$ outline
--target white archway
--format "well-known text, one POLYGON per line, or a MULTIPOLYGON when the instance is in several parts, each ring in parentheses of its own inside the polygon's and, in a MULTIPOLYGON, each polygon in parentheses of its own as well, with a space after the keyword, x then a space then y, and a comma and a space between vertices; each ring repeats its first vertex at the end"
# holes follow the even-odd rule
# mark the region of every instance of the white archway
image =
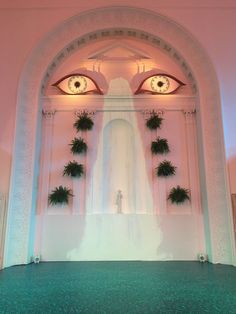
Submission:
POLYGON ((18 95, 14 154, 10 192, 4 261, 4 266, 28 263, 32 252, 34 221, 34 213, 37 190, 38 156, 39 145, 37 145, 40 126, 39 122, 41 85, 61 60, 88 40, 95 40, 97 31, 114 29, 118 31, 117 37, 122 29, 139 30, 140 40, 153 40, 153 45, 156 37, 161 38, 164 43, 170 43, 176 50, 168 46, 162 47, 174 55, 185 69, 189 76, 193 75, 198 85, 199 101, 197 105, 198 127, 200 141, 201 167, 201 182, 206 230, 206 240, 208 252, 210 259, 213 263, 221 263, 232 264, 236 262, 231 209, 226 172, 221 115, 220 98, 217 80, 213 67, 209 58, 197 41, 184 29, 165 17, 140 9, 125 7, 109 7, 90 11, 71 18, 55 29, 38 44, 27 63, 21 77, 18 95), (77 48, 72 44, 77 42, 77 48))

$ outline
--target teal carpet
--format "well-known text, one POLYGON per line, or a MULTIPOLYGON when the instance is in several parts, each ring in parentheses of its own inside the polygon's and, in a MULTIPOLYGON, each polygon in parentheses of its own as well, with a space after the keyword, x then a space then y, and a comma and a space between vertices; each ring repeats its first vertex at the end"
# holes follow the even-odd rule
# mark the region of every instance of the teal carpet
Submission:
POLYGON ((203 264, 196 262, 54 262, 56 263, 41 263, 37 265, 17 266, 0 271, 0 313, 45 313, 113 313, 143 313, 221 313, 225 314, 236 313, 236 268, 230 266, 203 264))

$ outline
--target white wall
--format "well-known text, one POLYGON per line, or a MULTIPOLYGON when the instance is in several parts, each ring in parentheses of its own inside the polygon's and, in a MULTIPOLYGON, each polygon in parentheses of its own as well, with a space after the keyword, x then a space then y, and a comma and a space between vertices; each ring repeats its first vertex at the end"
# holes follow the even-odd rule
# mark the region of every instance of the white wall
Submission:
MULTIPOLYGON (((97 113, 94 118, 95 128, 87 135, 83 133, 88 145, 88 157, 74 156, 70 154, 68 144, 76 134, 73 128, 74 116, 73 111, 60 112, 60 105, 65 109, 66 97, 58 98, 52 100, 50 105, 57 110, 52 120, 44 119, 43 143, 40 188, 37 212, 35 254, 40 254, 42 259, 46 261, 50 260, 196 260, 198 252, 205 251, 205 244, 203 226, 203 216, 200 204, 196 142, 195 114, 185 115, 183 107, 184 98, 177 99, 173 96, 171 100, 166 101, 154 98, 145 99, 145 109, 161 106, 165 110, 163 123, 160 130, 152 132, 145 127, 145 117, 138 112, 124 113, 131 108, 130 99, 125 105, 113 101, 112 108, 119 111, 114 113, 104 112, 97 113), (97 176, 96 165, 99 169, 103 169, 103 157, 109 160, 109 150, 118 146, 113 137, 111 142, 106 142, 106 151, 102 151, 103 143, 96 139, 102 138, 108 124, 113 122, 117 115, 120 122, 122 115, 134 128, 136 118, 140 116, 138 130, 136 126, 134 142, 138 136, 142 136, 142 143, 137 152, 132 146, 128 151, 123 147, 125 156, 129 151, 128 159, 135 155, 135 159, 131 160, 131 168, 137 166, 135 174, 144 168, 146 175, 142 171, 139 183, 135 178, 129 178, 129 171, 120 181, 123 197, 122 214, 117 214, 116 195, 117 188, 113 189, 120 177, 111 177, 118 175, 114 168, 122 162, 121 158, 122 152, 116 152, 118 156, 113 156, 112 163, 107 160, 106 167, 110 164, 108 176, 103 175, 97 176), (73 190, 74 197, 70 199, 69 204, 64 206, 48 206, 47 199, 49 192, 59 185, 67 186, 73 190), (191 201, 180 205, 171 204, 167 199, 170 188, 179 185, 191 191, 191 201), (84 163, 86 176, 81 178, 73 179, 62 176, 64 166, 68 161, 74 159, 84 163), (157 135, 168 139, 171 152, 163 156, 152 156, 150 149, 151 141, 156 139, 157 135), (175 176, 164 178, 158 178, 155 173, 155 169, 164 158, 170 160, 177 168, 175 176), (122 185, 122 179, 127 183, 131 180, 135 191, 135 195, 127 194, 126 184, 122 185), (105 121, 100 130, 96 125, 102 115, 105 121), (145 159, 137 158, 136 154, 145 154, 145 159), (135 207, 129 207, 130 198, 134 201, 135 207), (149 188, 150 198, 146 202, 147 194, 146 188, 149 188), (104 189, 106 183, 110 188, 109 192, 104 189), (144 204, 145 208, 140 208, 140 204, 144 204), (44 142, 51 144, 46 146, 44 142), (152 206, 148 207, 151 202, 152 206)), ((185 102, 185 109, 191 111, 192 105, 188 98, 185 102)), ((126 131, 123 123, 119 123, 120 130, 119 135, 126 131)), ((136 104, 136 110, 143 108, 143 100, 136 104)), ((105 111, 109 104, 105 102, 102 107, 105 111)), ((91 103, 96 107, 96 100, 91 103)), ((86 96, 84 103, 88 101, 86 96)))
POLYGON ((196 260, 198 253, 205 249, 200 240, 199 230, 196 220, 196 216, 189 214, 163 215, 142 215, 102 214, 94 215, 78 216, 48 215, 44 217, 43 235, 42 238, 41 256, 44 261, 55 261, 102 260, 196 260))
MULTIPOLYGON (((51 160, 45 160, 46 168, 41 169, 41 186, 49 188, 43 191, 47 195, 40 195, 37 219, 35 254, 41 254, 42 260, 181 260, 195 260, 198 252, 205 251, 203 225, 197 174, 197 153, 189 146, 196 141, 196 134, 194 128, 194 117, 190 117, 193 125, 186 124, 186 118, 182 110, 165 113, 162 130, 153 133, 143 128, 142 133, 147 132, 144 136, 145 157, 148 164, 148 177, 152 177, 150 189, 153 206, 150 213, 150 207, 132 214, 133 209, 123 206, 122 214, 115 214, 115 195, 108 195, 110 208, 99 208, 99 200, 92 202, 93 197, 97 195, 96 189, 104 188, 106 182, 102 181, 97 182, 97 176, 93 177, 93 172, 88 167, 94 168, 94 164, 81 157, 79 161, 84 163, 86 171, 86 177, 75 179, 66 178, 62 176, 63 169, 68 160, 79 159, 70 155, 68 144, 73 136, 73 112, 57 112, 54 116, 51 135, 44 132, 44 141, 49 141, 48 136, 53 136, 51 143, 46 149, 52 152, 42 151, 43 156, 51 155, 51 160), (62 185, 73 189, 74 198, 70 200, 68 207, 47 206, 43 208, 49 192, 57 185, 62 185), (171 188, 178 184, 191 190, 191 201, 181 205, 171 205, 166 198, 171 188), (168 139, 171 151, 167 156, 152 156, 150 152, 150 142, 156 138, 157 134, 168 139), (176 176, 168 178, 156 178, 154 169, 162 159, 171 160, 174 165, 178 167, 176 176), (84 216, 84 193, 87 193, 87 201, 92 203, 92 208, 84 216)), ((87 139, 89 150, 88 154, 93 155, 92 149, 99 152, 99 148, 90 145, 99 145, 99 140, 95 144, 92 138, 100 131, 96 126, 87 139)), ((122 187, 122 192, 124 194, 123 205, 130 196, 122 187)), ((144 193, 142 185, 136 193, 140 196, 144 193)), ((108 175, 105 179, 109 185, 112 178, 108 175)), ((101 159, 97 167, 102 168, 101 159)), ((99 159, 96 154, 94 160, 99 162, 99 159)), ((143 153, 144 149, 140 148, 139 154, 143 153)), ((119 161, 120 152, 117 157, 117 164, 119 161)), ((124 177, 127 182, 131 178, 124 177)), ((136 162, 132 160, 132 167, 136 162)), ((143 124, 146 123, 142 116, 143 124)), ((111 121, 115 117, 111 115, 111 121)), ((109 148, 109 142, 105 146, 109 148)), ((59 110, 57 99, 57 110, 59 110)), ((127 113, 123 115, 127 118, 127 113)), ((101 135, 104 130, 100 130, 101 135)))

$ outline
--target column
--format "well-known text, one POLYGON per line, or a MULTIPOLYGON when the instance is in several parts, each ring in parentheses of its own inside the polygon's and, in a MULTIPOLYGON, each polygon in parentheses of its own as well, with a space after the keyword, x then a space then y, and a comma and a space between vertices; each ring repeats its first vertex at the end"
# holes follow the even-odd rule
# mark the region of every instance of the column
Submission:
MULTIPOLYGON (((87 180, 88 166, 88 157, 89 149, 89 139, 88 132, 93 132, 93 130, 89 131, 81 131, 76 133, 75 136, 78 138, 82 137, 88 146, 88 152, 84 154, 80 155, 73 155, 73 159, 84 166, 85 174, 83 177, 79 178, 74 178, 73 181, 73 192, 74 196, 73 198, 72 213, 75 214, 82 214, 82 215, 86 214, 86 198, 87 190, 86 188, 89 181, 87 180)), ((94 110, 75 110, 74 113, 75 119, 79 118, 81 114, 86 113, 87 113, 89 117, 94 116, 95 112, 94 110)))
POLYGON ((44 215, 48 209, 48 197, 49 193, 50 167, 51 163, 52 143, 53 128, 54 116, 56 111, 53 109, 48 110, 43 110, 42 114, 43 118, 42 127, 42 139, 41 150, 40 171, 39 188, 38 192, 37 211, 36 209, 37 216, 36 229, 35 246, 34 255, 40 255, 41 247, 41 243, 43 223, 43 219, 44 215))
POLYGON ((205 252, 204 232, 203 223, 203 219, 201 207, 200 196, 200 188, 199 173, 198 158, 198 154, 196 138, 196 127, 195 120, 196 110, 184 110, 183 112, 185 116, 185 125, 187 153, 188 167, 189 187, 191 195, 191 214, 195 217, 197 225, 198 235, 198 246, 199 252, 205 252))
MULTIPOLYGON (((166 211, 166 184, 165 179, 159 178, 157 177, 155 168, 157 167, 160 161, 160 155, 153 155, 151 151, 151 145, 152 141, 155 141, 156 139, 160 134, 159 129, 157 129, 152 131, 148 129, 148 131, 150 135, 148 137, 149 141, 148 145, 149 149, 149 154, 151 161, 151 167, 152 175, 151 173, 152 183, 151 181, 152 187, 151 186, 152 191, 154 208, 153 209, 153 214, 158 214, 167 212, 166 211)), ((152 110, 148 109, 150 110, 144 110, 143 113, 145 120, 149 119, 153 113, 157 114, 159 117, 163 118, 164 112, 166 112, 162 109, 156 110, 152 110)))
POLYGON ((5 236, 6 217, 7 208, 6 203, 6 196, 0 192, 0 269, 2 269, 3 261, 4 244, 5 236))

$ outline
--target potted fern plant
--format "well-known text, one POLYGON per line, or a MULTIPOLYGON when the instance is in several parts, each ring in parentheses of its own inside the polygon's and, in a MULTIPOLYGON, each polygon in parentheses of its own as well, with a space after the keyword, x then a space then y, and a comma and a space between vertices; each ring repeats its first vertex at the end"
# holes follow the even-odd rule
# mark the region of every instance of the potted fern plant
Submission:
POLYGON ((90 130, 93 128, 94 123, 92 119, 89 116, 87 112, 83 111, 79 116, 77 120, 75 121, 74 126, 76 128, 77 132, 81 131, 85 131, 90 130))
POLYGON ((171 164, 173 163, 169 162, 171 161, 165 160, 161 162, 156 169, 156 173, 158 177, 165 177, 169 176, 174 175, 176 171, 176 167, 171 164))
POLYGON ((86 153, 87 149, 87 145, 84 141, 84 139, 80 137, 81 138, 74 138, 69 145, 71 146, 71 149, 70 149, 73 154, 79 154, 86 153))
POLYGON ((48 199, 50 205, 56 205, 60 204, 60 205, 64 204, 68 204, 69 200, 70 195, 71 196, 73 197, 72 191, 66 187, 61 186, 57 187, 49 194, 48 199))
POLYGON ((188 189, 182 188, 178 185, 177 187, 173 187, 170 192, 168 196, 168 200, 169 200, 173 203, 180 204, 186 201, 186 200, 190 200, 190 191, 188 189))
POLYGON ((65 176, 76 177, 81 177, 84 173, 84 168, 82 164, 79 164, 75 161, 71 161, 66 165, 64 167, 63 175, 65 176))
POLYGON ((153 154, 162 154, 167 153, 171 150, 169 150, 168 140, 164 138, 160 138, 159 135, 155 141, 152 141, 151 146, 151 150, 153 154))
POLYGON ((160 128, 163 118, 158 115, 158 114, 153 111, 149 119, 147 119, 146 124, 147 127, 151 130, 157 130, 155 129, 160 128))

